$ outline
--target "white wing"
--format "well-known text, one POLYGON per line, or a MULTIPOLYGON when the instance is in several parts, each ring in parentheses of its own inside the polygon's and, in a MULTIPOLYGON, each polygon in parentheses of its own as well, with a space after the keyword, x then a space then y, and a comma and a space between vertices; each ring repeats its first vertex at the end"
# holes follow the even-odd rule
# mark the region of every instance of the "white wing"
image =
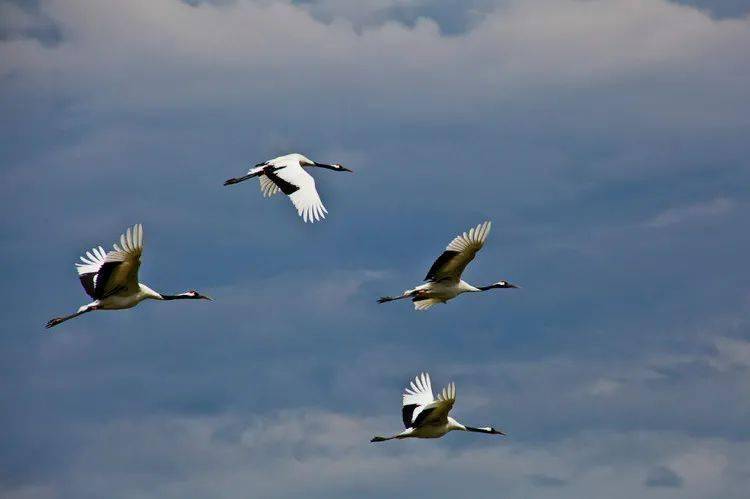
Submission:
POLYGON ((491 222, 485 220, 485 222, 454 238, 444 251, 433 264, 425 278, 426 281, 430 281, 437 282, 445 279, 455 282, 459 281, 463 272, 466 267, 473 259, 478 251, 482 248, 491 228, 491 222))
POLYGON ((406 388, 403 395, 402 410, 402 416, 405 427, 412 427, 413 423, 424 407, 434 402, 429 374, 422 373, 410 382, 410 387, 406 388))
POLYGON ((279 168, 270 168, 265 170, 265 175, 283 192, 288 195, 298 212, 305 222, 313 222, 324 218, 327 211, 322 203, 315 187, 315 182, 312 176, 303 169, 297 161, 279 168))
POLYGON ((279 187, 270 180, 266 175, 259 176, 260 183, 260 187, 263 197, 270 197, 279 192, 279 187))
POLYGON ((87 254, 80 257, 81 263, 76 262, 76 269, 79 275, 79 279, 87 294, 93 298, 96 298, 96 284, 99 271, 104 264, 106 257, 106 253, 102 246, 97 247, 85 253, 87 254))
POLYGON ((80 258, 83 263, 76 263, 77 270, 82 284, 87 293, 93 298, 98 299, 126 290, 133 291, 138 288, 138 272, 143 245, 143 230, 141 224, 137 224, 120 236, 120 247, 115 242, 113 251, 106 253, 101 246, 93 249, 80 258))
POLYGON ((434 398, 431 387, 431 381, 428 373, 423 373, 417 376, 410 383, 410 388, 407 387, 403 395, 403 406, 414 404, 419 405, 425 405, 433 402, 434 398))
POLYGON ((427 310, 434 305, 441 301, 434 299, 422 299, 424 300, 419 300, 413 302, 415 310, 422 311, 427 310))
POLYGON ((424 407, 419 416, 418 424, 426 424, 445 423, 449 412, 452 408, 456 399, 456 393, 455 384, 451 382, 448 386, 443 388, 434 402, 424 407))

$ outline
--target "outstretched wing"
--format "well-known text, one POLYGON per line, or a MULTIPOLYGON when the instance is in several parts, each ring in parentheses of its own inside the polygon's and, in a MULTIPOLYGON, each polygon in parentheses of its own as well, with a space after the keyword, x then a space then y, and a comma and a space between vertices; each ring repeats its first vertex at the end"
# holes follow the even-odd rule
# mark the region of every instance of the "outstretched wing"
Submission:
POLYGON ((423 372, 410 382, 410 386, 405 389, 403 396, 402 418, 405 427, 409 428, 414 426, 414 421, 422 411, 424 407, 430 404, 434 401, 429 374, 423 372))
POLYGON ((451 382, 448 386, 443 388, 434 402, 424 407, 414 422, 414 426, 437 424, 443 424, 447 422, 447 417, 455 402, 456 398, 456 393, 455 384, 451 382))
POLYGON ((279 188, 267 175, 263 175, 259 177, 260 181, 260 187, 263 197, 270 197, 274 195, 279 192, 279 188))
POLYGON ((138 286, 138 272, 143 244, 143 232, 141 224, 137 224, 131 228, 128 228, 125 234, 120 236, 120 246, 114 243, 112 251, 106 253, 101 246, 93 249, 80 258, 83 263, 76 263, 77 269, 81 283, 88 295, 95 299, 101 299, 124 290, 135 290, 138 286))
POLYGON ((474 258, 477 252, 482 248, 491 227, 491 222, 485 220, 485 222, 454 238, 444 251, 433 264, 427 274, 424 280, 436 282, 444 280, 449 280, 455 282, 459 281, 463 272, 466 267, 474 258))
POLYGON ((415 310, 419 311, 423 311, 427 310, 437 303, 440 303, 440 300, 429 298, 425 298, 427 299, 413 300, 415 310))
POLYGON ((313 222, 324 218, 327 211, 321 201, 316 189, 313 177, 306 172, 297 161, 282 167, 273 167, 265 169, 264 173, 273 184, 285 194, 288 195, 298 212, 305 222, 313 222))
POLYGON ((101 282, 106 281, 112 269, 112 264, 103 270, 106 258, 106 253, 100 245, 98 248, 94 248, 86 253, 85 255, 80 257, 81 263, 76 262, 76 266, 80 281, 86 292, 92 298, 97 299, 97 280, 101 284, 101 282))

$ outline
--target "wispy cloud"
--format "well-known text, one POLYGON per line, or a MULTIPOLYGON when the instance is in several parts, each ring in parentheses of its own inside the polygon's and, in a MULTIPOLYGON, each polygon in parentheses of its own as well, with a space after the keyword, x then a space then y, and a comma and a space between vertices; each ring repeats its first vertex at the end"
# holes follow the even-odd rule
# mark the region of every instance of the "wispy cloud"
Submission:
POLYGON ((61 499, 97 497, 389 497, 402 496, 545 497, 744 497, 748 474, 748 354, 746 254, 750 253, 748 143, 750 18, 713 16, 682 2, 543 0, 369 0, 355 8, 345 1, 49 0, 0 2, 0 152, 1 231, 3 327, 0 339, 3 445, 0 449, 0 496, 61 499), (89 314, 49 334, 41 326, 50 317, 85 301, 72 264, 87 247, 109 241, 134 222, 144 222, 147 237, 140 278, 158 290, 196 288, 217 298, 213 303, 146 303, 132 310, 89 314), (524 288, 518 292, 466 296, 421 315, 404 306, 379 306, 376 297, 415 284, 454 235, 484 219, 493 219, 493 234, 464 277, 480 284, 506 277, 524 288), (507 439, 489 440, 461 434, 436 441, 369 445, 371 435, 399 427, 400 394, 406 380, 421 370, 430 370, 436 383, 457 382, 459 397, 454 416, 471 423, 497 425, 510 433, 507 439), (356 170, 346 178, 322 171, 315 177, 330 213, 324 224, 303 225, 284 198, 262 199, 256 182, 229 191, 220 183, 251 165, 291 149, 356 170))
POLYGON ((646 222, 646 226, 653 228, 661 228, 665 227, 693 221, 699 221, 713 217, 724 215, 732 210, 736 204, 732 199, 720 197, 709 201, 668 209, 658 214, 650 220, 646 222))

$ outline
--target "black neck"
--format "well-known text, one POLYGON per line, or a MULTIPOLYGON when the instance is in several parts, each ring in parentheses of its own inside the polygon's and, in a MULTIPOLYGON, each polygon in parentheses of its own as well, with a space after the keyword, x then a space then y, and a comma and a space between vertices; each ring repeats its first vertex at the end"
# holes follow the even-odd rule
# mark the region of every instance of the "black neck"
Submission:
POLYGON ((187 299, 194 298, 193 296, 185 295, 172 295, 160 294, 163 300, 168 300, 187 299))
POLYGON ((466 426, 465 425, 466 431, 473 432, 475 432, 489 434, 493 434, 504 435, 504 433, 493 428, 478 428, 474 427, 466 426))
POLYGON ((498 289, 503 287, 497 284, 493 284, 491 285, 478 287, 478 289, 482 291, 486 291, 492 289, 498 289))
POLYGON ((313 165, 316 167, 329 169, 333 170, 337 170, 337 168, 332 165, 328 164, 314 162, 313 165))

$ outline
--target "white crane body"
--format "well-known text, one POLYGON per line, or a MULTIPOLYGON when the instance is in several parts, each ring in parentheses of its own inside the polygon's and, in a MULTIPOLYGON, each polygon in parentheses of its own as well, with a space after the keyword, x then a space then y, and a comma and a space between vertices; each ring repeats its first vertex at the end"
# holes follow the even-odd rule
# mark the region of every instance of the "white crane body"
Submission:
POLYGON ((492 427, 472 427, 463 425, 448 415, 456 400, 456 393, 455 384, 451 383, 440 392, 437 397, 433 396, 429 374, 423 373, 415 378, 405 390, 402 402, 402 419, 406 430, 388 437, 375 436, 370 442, 380 442, 394 439, 417 438, 439 438, 454 430, 501 435, 505 435, 503 432, 492 427))
POLYGON ((120 236, 120 246, 116 242, 108 253, 100 246, 92 249, 80 258, 81 263, 76 263, 79 278, 84 289, 93 301, 79 308, 76 313, 51 319, 45 326, 49 328, 85 313, 97 310, 116 310, 132 308, 145 299, 163 300, 186 299, 211 299, 193 290, 175 295, 160 294, 137 280, 143 246, 143 230, 141 224, 137 224, 120 236))
POLYGON ((323 168, 338 171, 352 171, 339 164, 328 164, 315 162, 303 155, 294 153, 274 158, 256 165, 249 169, 247 174, 241 177, 231 178, 225 181, 224 185, 232 185, 255 177, 259 177, 259 184, 263 197, 271 197, 280 191, 289 197, 297 211, 299 216, 303 218, 304 222, 315 222, 325 218, 327 211, 321 200, 316 188, 314 179, 304 168, 323 168))
POLYGON ((436 259, 425 278, 427 282, 403 292, 401 296, 389 297, 381 297, 378 301, 382 303, 409 298, 413 301, 415 310, 426 310, 438 303, 445 303, 461 294, 469 292, 479 292, 501 288, 518 288, 504 280, 488 286, 476 287, 462 280, 461 276, 465 268, 474 258, 476 254, 483 246, 491 227, 491 222, 487 221, 454 238, 441 255, 436 259))

